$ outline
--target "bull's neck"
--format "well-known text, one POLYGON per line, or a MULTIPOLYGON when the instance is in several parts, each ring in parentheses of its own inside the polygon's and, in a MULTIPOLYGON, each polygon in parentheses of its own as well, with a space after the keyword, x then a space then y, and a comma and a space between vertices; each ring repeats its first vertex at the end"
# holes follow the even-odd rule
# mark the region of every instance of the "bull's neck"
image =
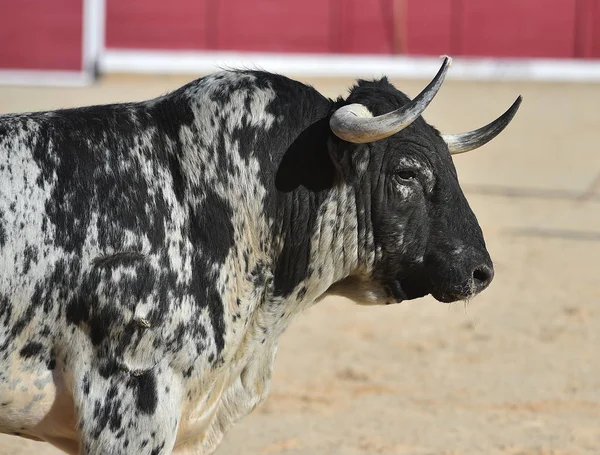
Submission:
POLYGON ((339 184, 327 190, 319 192, 311 192, 300 188, 290 195, 280 199, 277 218, 278 234, 276 241, 274 268, 274 283, 273 292, 276 297, 310 304, 320 297, 333 284, 352 274, 365 265, 360 253, 361 237, 365 236, 360 232, 357 214, 356 196, 352 188, 343 184, 339 184))

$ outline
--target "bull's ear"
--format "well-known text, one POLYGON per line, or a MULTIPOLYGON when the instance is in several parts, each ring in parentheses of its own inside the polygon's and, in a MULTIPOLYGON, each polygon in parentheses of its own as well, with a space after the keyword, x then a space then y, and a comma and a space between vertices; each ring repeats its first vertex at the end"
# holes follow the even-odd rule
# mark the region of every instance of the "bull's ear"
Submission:
POLYGON ((334 149, 338 140, 334 138, 329 125, 329 115, 315 122, 304 130, 300 134, 288 148, 284 154, 276 174, 275 183, 277 189, 282 192, 292 191, 302 185, 310 191, 321 191, 333 187, 339 172, 339 164, 335 162, 337 155, 334 149))

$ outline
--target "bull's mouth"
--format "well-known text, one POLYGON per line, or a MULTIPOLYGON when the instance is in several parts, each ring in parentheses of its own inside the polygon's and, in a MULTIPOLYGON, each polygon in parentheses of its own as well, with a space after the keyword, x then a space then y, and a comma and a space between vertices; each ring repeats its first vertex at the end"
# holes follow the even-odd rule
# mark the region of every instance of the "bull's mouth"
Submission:
POLYGON ((390 299, 392 299, 397 303, 407 300, 411 300, 425 296, 431 293, 430 284, 419 280, 409 279, 401 280, 395 279, 388 282, 385 287, 390 299))
POLYGON ((467 298, 464 296, 459 296, 448 293, 435 290, 431 292, 431 295, 438 301, 442 303, 452 303, 460 300, 464 300, 467 298))
POLYGON ((393 281, 389 282, 385 288, 388 295, 391 299, 397 303, 399 303, 405 300, 409 300, 408 296, 402 287, 400 281, 396 280, 391 280, 393 281))
POLYGON ((413 300, 430 294, 438 301, 444 303, 450 303, 469 298, 469 296, 461 295, 457 293, 444 291, 426 279, 417 279, 413 278, 403 280, 395 279, 387 282, 385 288, 389 298, 397 303, 407 300, 413 300))
POLYGON ((442 289, 436 286, 432 286, 431 294, 437 301, 444 303, 451 303, 459 301, 465 301, 472 298, 477 294, 471 288, 467 288, 459 286, 449 287, 442 289))

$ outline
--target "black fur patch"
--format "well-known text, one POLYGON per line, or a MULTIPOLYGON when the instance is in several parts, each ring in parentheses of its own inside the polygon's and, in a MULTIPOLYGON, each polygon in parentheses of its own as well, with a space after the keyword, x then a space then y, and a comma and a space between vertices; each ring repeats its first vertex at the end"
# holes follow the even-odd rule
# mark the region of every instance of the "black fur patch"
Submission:
POLYGON ((136 395, 137 397, 136 402, 138 410, 145 414, 153 414, 156 409, 158 401, 156 379, 155 374, 148 372, 132 379, 136 382, 136 395))
POLYGON ((35 342, 29 342, 21 349, 19 353, 21 357, 28 358, 34 357, 37 355, 43 350, 43 346, 41 343, 35 342))

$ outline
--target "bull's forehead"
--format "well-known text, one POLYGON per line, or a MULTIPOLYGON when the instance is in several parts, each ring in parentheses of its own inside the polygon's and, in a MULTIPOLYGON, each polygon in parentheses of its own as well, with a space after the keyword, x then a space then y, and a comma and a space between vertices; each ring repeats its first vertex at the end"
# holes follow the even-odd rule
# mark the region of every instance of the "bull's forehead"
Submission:
POLYGON ((388 163, 393 166, 409 166, 426 169, 438 173, 450 172, 451 176, 456 173, 453 161, 448 149, 439 132, 432 126, 427 123, 420 117, 412 124, 403 130, 386 139, 373 144, 372 149, 379 155, 383 163, 388 163))

